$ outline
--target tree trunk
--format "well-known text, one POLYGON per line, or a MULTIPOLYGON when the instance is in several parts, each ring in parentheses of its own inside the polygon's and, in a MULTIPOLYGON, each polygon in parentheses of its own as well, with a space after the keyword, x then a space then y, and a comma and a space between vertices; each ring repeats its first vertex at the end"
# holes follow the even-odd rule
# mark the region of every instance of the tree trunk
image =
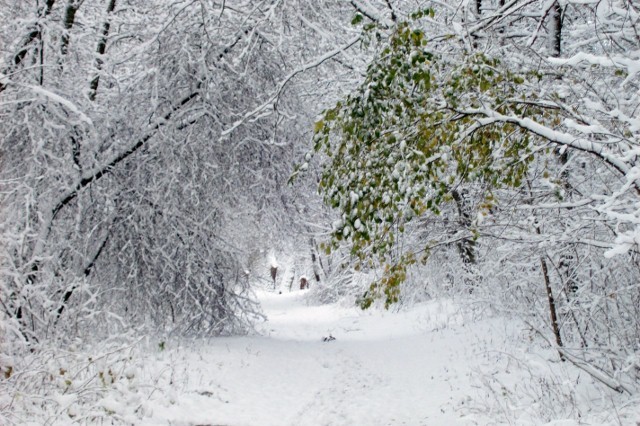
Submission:
MULTIPOLYGON (((89 262, 84 268, 83 273, 84 277, 88 278, 95 264, 102 253, 109 239, 110 232, 108 232, 98 247, 98 248, 89 262)), ((59 319, 67 305, 69 300, 73 294, 77 287, 77 285, 75 284, 64 293, 63 299, 60 305, 57 310, 54 325, 58 322, 59 319)))
POLYGON ((315 245, 315 241, 313 237, 309 238, 312 265, 315 279, 318 284, 321 280, 320 276, 320 272, 321 268, 319 264, 318 256, 316 252, 315 245))
MULTIPOLYGON (((472 221, 468 209, 467 203, 463 196, 455 189, 450 191, 458 209, 459 222, 462 228, 466 230, 471 229, 472 221)), ((463 262, 468 265, 476 264, 477 260, 475 242, 472 238, 465 238, 456 244, 463 262)))
POLYGON ((480 16, 482 12, 482 0, 475 0, 475 11, 478 17, 479 16, 480 16))
POLYGON ((289 285, 289 292, 291 292, 293 287, 293 284, 295 280, 295 270, 296 272, 295 266, 292 270, 292 273, 289 285))
POLYGON ((81 2, 77 0, 70 0, 67 4, 65 11, 64 20, 64 30, 63 34, 61 38, 61 52, 63 56, 67 54, 70 40, 70 31, 74 24, 77 11, 80 6, 81 2))
POLYGON ((276 284, 277 272, 278 268, 275 266, 271 266, 270 270, 270 274, 273 282, 273 286, 274 290, 276 288, 276 284))
POLYGON ((551 56, 556 57, 560 57, 561 53, 562 27, 562 9, 558 0, 551 7, 549 14, 549 45, 551 56))
POLYGON ((116 0, 110 0, 110 1, 107 7, 107 17, 103 26, 101 37, 98 43, 97 50, 98 57, 96 59, 96 68, 97 72, 91 81, 90 86, 89 98, 92 102, 95 100, 100 78, 99 73, 101 70, 103 62, 101 58, 105 54, 107 41, 110 30, 110 14, 114 11, 116 4, 116 0))
MULTIPOLYGON (((559 348, 563 348, 563 344, 558 323, 556 305, 551 285, 548 268, 545 258, 542 255, 540 258, 542 273, 548 300, 550 316, 552 328, 556 343, 559 348)), ((561 361, 565 360, 563 353, 558 351, 561 361)), ((541 232, 537 226, 536 230, 539 235, 541 232)))

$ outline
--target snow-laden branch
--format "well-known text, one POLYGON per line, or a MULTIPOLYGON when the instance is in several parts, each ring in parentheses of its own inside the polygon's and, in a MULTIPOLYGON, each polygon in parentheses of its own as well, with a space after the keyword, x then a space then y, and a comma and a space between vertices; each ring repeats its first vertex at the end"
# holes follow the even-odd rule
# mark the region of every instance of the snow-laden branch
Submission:
MULTIPOLYGON (((0 72, 0 77, 4 74, 12 74, 15 68, 19 67, 24 60, 31 46, 34 42, 42 37, 42 29, 41 25, 38 21, 49 16, 55 3, 55 0, 47 0, 42 7, 39 8, 37 13, 38 17, 29 27, 29 33, 27 34, 18 51, 14 56, 12 62, 14 63, 0 72)), ((7 84, 11 82, 4 78, 0 78, 0 94, 6 89, 7 84)))
POLYGON ((192 100, 199 96, 199 92, 193 92, 171 108, 170 111, 149 128, 145 135, 137 140, 124 150, 117 153, 113 154, 111 158, 102 164, 84 173, 76 184, 66 193, 61 196, 52 211, 53 219, 61 209, 77 196, 77 192, 91 183, 96 181, 112 170, 116 166, 140 148, 153 137, 160 128, 167 124, 174 114, 185 106, 192 100))
POLYGON ((59 104, 65 107, 70 111, 78 116, 81 121, 86 123, 93 128, 93 121, 77 106, 69 100, 40 86, 37 86, 25 84, 19 84, 22 86, 30 90, 35 93, 45 97, 50 100, 59 104))
POLYGON ((525 323, 551 346, 554 347, 559 354, 576 367, 584 371, 593 378, 615 391, 621 393, 626 392, 629 394, 634 394, 631 390, 617 380, 587 361, 573 354, 565 348, 556 345, 543 333, 538 328, 527 322, 525 323))
MULTIPOLYGON (((487 117, 478 119, 478 126, 484 126, 496 123, 507 123, 514 124, 521 128, 539 136, 552 143, 574 149, 594 155, 600 158, 623 175, 625 175, 630 171, 631 166, 620 158, 606 151, 604 144, 594 142, 584 138, 578 137, 572 134, 552 129, 537 122, 529 118, 523 118, 512 115, 504 115, 492 110, 484 108, 477 109, 469 109, 457 112, 464 115, 475 115, 487 117)), ((634 186, 639 189, 640 187, 636 182, 634 186)))
POLYGON ((351 0, 350 3, 358 12, 365 16, 372 21, 381 25, 386 28, 392 27, 393 23, 384 17, 381 13, 377 11, 375 7, 370 4, 367 0, 351 0))
POLYGON ((633 58, 629 56, 614 55, 610 56, 596 55, 586 52, 580 52, 569 58, 547 58, 548 62, 557 66, 575 66, 584 63, 588 65, 595 65, 603 67, 616 68, 625 69, 628 74, 624 82, 622 83, 623 85, 630 81, 640 72, 640 59, 633 58))
POLYGON ((328 60, 338 55, 351 47, 361 39, 360 35, 359 35, 349 40, 347 43, 335 49, 330 51, 298 68, 285 77, 276 90, 264 103, 247 113, 240 119, 235 122, 231 127, 222 131, 220 136, 225 136, 230 134, 248 120, 262 113, 275 104, 286 86, 297 75, 319 66, 328 60))
POLYGON ((537 1, 538 0, 529 0, 525 1, 517 0, 512 0, 507 2, 497 10, 490 16, 483 16, 482 20, 474 25, 474 26, 468 29, 468 34, 474 34, 511 15, 529 5, 537 1))
POLYGON ((592 204, 595 200, 592 198, 588 198, 574 202, 556 203, 546 203, 531 205, 533 204, 526 204, 515 207, 520 210, 526 210, 549 209, 572 209, 585 206, 592 204))
POLYGON ((145 135, 138 139, 127 148, 119 152, 114 154, 106 161, 90 170, 84 172, 72 187, 63 192, 59 197, 50 204, 50 208, 43 211, 42 225, 32 252, 30 263, 32 272, 37 271, 39 262, 54 221, 60 211, 78 196, 79 191, 93 182, 98 180, 110 172, 116 166, 138 150, 148 142, 157 132, 162 127, 167 124, 168 120, 178 111, 199 95, 199 92, 194 92, 184 98, 159 120, 149 128, 145 135))
POLYGON ((527 47, 532 47, 537 39, 549 15, 557 0, 547 0, 545 4, 543 5, 542 10, 541 17, 535 30, 532 34, 527 43, 527 47))

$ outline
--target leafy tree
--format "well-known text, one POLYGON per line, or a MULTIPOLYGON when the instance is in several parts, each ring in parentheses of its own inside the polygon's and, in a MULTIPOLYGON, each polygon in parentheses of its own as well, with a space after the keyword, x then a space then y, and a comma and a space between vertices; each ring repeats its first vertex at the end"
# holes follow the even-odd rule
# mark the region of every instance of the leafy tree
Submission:
POLYGON ((638 131, 633 111, 638 108, 636 62, 631 53, 638 49, 631 25, 637 15, 633 6, 612 1, 597 8, 573 4, 560 12, 555 2, 546 10, 541 3, 502 3, 476 20, 460 20, 454 17, 447 30, 438 25, 452 18, 446 6, 420 11, 388 28, 378 22, 367 29, 381 44, 361 86, 323 114, 315 129, 315 152, 327 155, 319 186, 326 202, 341 214, 332 234, 332 249, 346 243, 362 269, 383 271, 360 300, 364 308, 382 296, 386 307, 399 300, 401 286, 420 259, 425 261, 440 247, 457 243, 464 264, 477 263, 469 272, 495 278, 496 261, 502 275, 512 277, 503 283, 505 294, 515 290, 513 283, 528 281, 522 278, 534 270, 543 294, 524 284, 519 290, 536 307, 535 322, 546 322, 562 358, 568 359, 617 391, 629 390, 636 373, 625 375, 625 383, 613 378, 629 369, 638 355, 625 349, 635 337, 636 322, 626 312, 634 312, 638 294, 632 283, 639 276, 635 268, 627 269, 622 287, 606 278, 626 262, 637 266, 638 245, 632 240, 638 231, 636 158, 638 131), (603 343, 592 314, 584 309, 595 304, 607 316, 605 330, 624 330, 615 339, 620 352, 603 356, 599 349, 603 343), (419 223, 434 223, 433 218, 454 216, 461 229, 443 238, 422 229, 410 246, 402 233, 415 233, 419 223), (564 348, 566 340, 581 347, 577 352, 564 348), (617 308, 602 302, 615 295, 617 308), (585 19, 595 22, 595 35, 585 23, 585 19), (609 41, 592 44, 595 36, 609 41))
MULTIPOLYGON (((336 224, 334 243, 346 238, 351 244, 353 253, 366 263, 372 253, 388 272, 381 283, 375 283, 363 301, 367 306, 381 289, 387 305, 397 300, 397 289, 404 276, 406 266, 416 261, 416 252, 396 256, 392 248, 407 222, 428 212, 438 215, 446 202, 456 203, 471 231, 469 217, 458 189, 471 181, 484 187, 484 202, 481 208, 487 210, 492 206, 491 189, 504 186, 520 186, 532 157, 533 141, 528 132, 508 122, 479 123, 474 115, 459 112, 462 105, 474 108, 490 103, 498 113, 551 119, 551 115, 534 103, 535 95, 524 83, 525 79, 538 77, 502 69, 500 61, 481 54, 457 56, 429 50, 424 32, 405 23, 400 25, 368 70, 367 78, 359 89, 326 113, 316 125, 315 150, 325 153, 333 159, 324 172, 320 184, 326 202, 342 212, 342 221, 336 224)), ((465 255, 468 261, 473 259, 472 242, 468 240, 465 255)))

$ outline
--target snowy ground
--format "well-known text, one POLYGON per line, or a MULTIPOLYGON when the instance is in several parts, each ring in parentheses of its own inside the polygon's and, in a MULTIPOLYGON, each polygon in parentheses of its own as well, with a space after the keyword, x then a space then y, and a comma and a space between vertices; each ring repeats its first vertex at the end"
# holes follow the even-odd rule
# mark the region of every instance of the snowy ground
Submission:
POLYGON ((616 397, 570 366, 558 362, 552 351, 525 347, 527 331, 520 325, 497 318, 473 321, 469 316, 461 316, 455 303, 440 301, 428 302, 399 313, 376 310, 363 311, 338 305, 310 306, 305 305, 305 291, 281 294, 263 292, 258 295, 268 318, 258 335, 191 341, 150 341, 127 358, 118 355, 122 368, 104 366, 80 385, 77 377, 67 382, 57 363, 51 365, 51 377, 58 377, 60 391, 48 396, 48 410, 39 412, 33 405, 11 423, 37 425, 100 424, 161 425, 295 426, 476 425, 499 424, 572 426, 585 424, 598 425, 640 425, 640 410, 628 402, 612 411, 602 408, 616 397), (336 340, 322 341, 331 336, 336 340))
MULTIPOLYGON (((364 313, 354 308, 346 309, 334 305, 309 307, 302 303, 302 291, 283 295, 262 293, 260 297, 268 319, 265 337, 224 338, 213 340, 198 348, 183 361, 188 366, 181 394, 173 404, 154 404, 149 424, 166 423, 176 424, 273 425, 438 425, 465 424, 456 408, 464 404, 472 390, 469 378, 472 372, 477 328, 447 327, 457 320, 450 307, 435 303, 401 314, 364 313), (336 339, 325 342, 322 338, 332 336, 336 339)), ((175 362, 168 356, 167 367, 175 362)), ((175 355, 184 356, 178 349, 175 355)))
POLYGON ((146 404, 147 424, 196 425, 292 425, 417 425, 514 424, 529 425, 626 424, 610 415, 590 415, 590 403, 611 397, 578 372, 557 362, 553 353, 519 347, 515 339, 522 341, 523 327, 497 319, 474 321, 459 314, 457 306, 450 302, 434 301, 416 306, 404 312, 367 311, 335 305, 306 306, 303 292, 280 294, 263 292, 259 296, 268 319, 260 336, 215 339, 182 348, 170 348, 160 356, 167 372, 172 374, 175 392, 169 399, 160 398, 146 404), (336 340, 322 341, 331 335, 336 340), (558 407, 551 410, 546 405, 558 407))

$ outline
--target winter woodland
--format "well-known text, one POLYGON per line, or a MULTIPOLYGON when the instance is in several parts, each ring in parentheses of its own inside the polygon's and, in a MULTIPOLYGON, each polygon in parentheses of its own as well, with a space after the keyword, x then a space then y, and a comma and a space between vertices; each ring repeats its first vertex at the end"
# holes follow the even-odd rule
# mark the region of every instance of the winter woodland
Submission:
MULTIPOLYGON (((640 424, 640 99, 640 2, 627 0, 0 0, 0 424, 376 424, 446 424, 453 419, 475 424, 640 424), (316 394, 318 417, 285 417, 278 412, 254 421, 221 409, 195 421, 157 407, 178 405, 171 393, 189 388, 200 372, 219 388, 197 392, 192 402, 205 406, 223 383, 209 367, 224 358, 228 369, 241 371, 252 344, 279 360, 278 346, 259 339, 270 334, 288 339, 317 339, 318 350, 331 350, 319 367, 333 371, 340 383, 316 394), (375 358, 387 345, 351 347, 332 330, 352 330, 355 341, 392 338, 391 323, 404 338, 397 346, 427 358, 434 349, 418 343, 428 331, 453 338, 456 327, 479 327, 459 333, 480 338, 496 371, 476 371, 477 384, 458 388, 459 400, 442 420, 419 418, 409 395, 398 396, 394 408, 375 417, 332 409, 339 401, 325 390, 361 386, 388 403, 381 384, 405 375, 401 369, 391 374, 375 358), (500 380, 506 370, 520 371, 528 385, 500 380), (495 337, 486 324, 502 324, 504 346, 498 351, 495 337), (216 352, 217 342, 228 342, 226 351, 216 352), (448 319, 433 322, 435 309, 448 319), (278 315, 296 319, 284 324, 278 315)), ((459 364, 457 380, 466 380, 466 364, 480 355, 471 353, 459 364)), ((417 372, 424 368, 417 357, 403 360, 417 372)), ((367 404, 358 393, 348 394, 349 400, 367 404)))

